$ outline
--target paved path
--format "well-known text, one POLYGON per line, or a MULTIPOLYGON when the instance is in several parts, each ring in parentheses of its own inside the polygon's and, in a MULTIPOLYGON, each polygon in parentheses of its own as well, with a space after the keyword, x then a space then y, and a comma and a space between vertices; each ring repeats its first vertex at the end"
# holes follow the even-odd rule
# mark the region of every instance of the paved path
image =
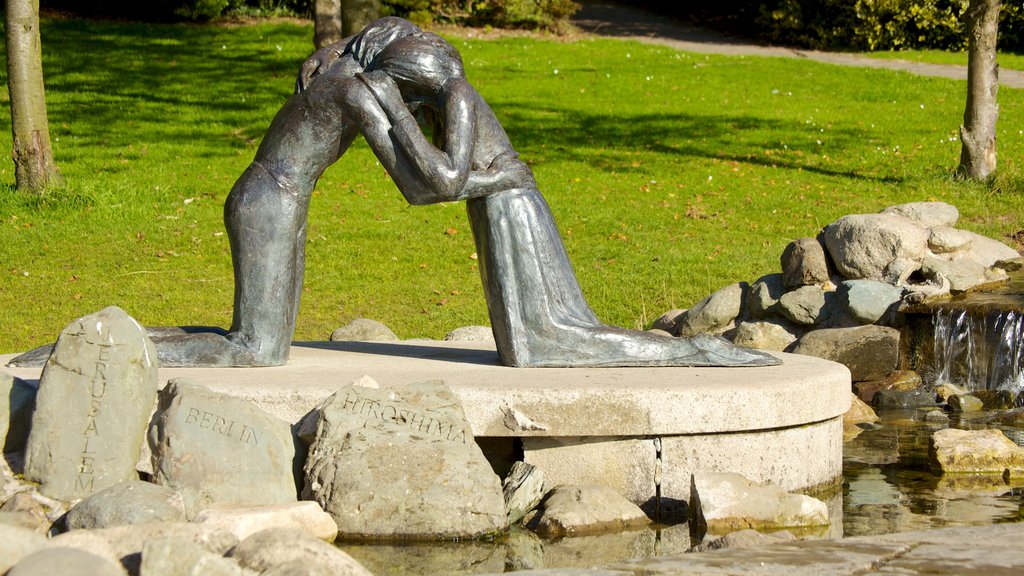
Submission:
MULTIPOLYGON (((890 69, 908 72, 913 74, 967 80, 966 66, 932 64, 898 60, 872 58, 854 54, 816 51, 753 44, 746 40, 730 38, 715 32, 693 26, 668 17, 654 14, 641 9, 604 2, 582 2, 582 8, 573 18, 573 22, 584 31, 597 35, 629 39, 648 43, 664 45, 689 52, 731 55, 745 55, 802 58, 830 64, 890 69)), ((1000 73, 1000 87, 1024 89, 1024 72, 1002 69, 1000 73)))

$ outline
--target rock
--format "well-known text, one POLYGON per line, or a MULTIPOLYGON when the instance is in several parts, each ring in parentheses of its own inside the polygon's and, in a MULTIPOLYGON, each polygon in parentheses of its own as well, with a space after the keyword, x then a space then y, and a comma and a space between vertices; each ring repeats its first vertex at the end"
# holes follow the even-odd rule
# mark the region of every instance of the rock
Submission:
POLYGON ((1017 403, 1017 396, 1014 392, 1007 390, 986 389, 974 391, 972 394, 981 401, 985 410, 1004 410, 1014 408, 1017 403))
POLYGON ((125 569, 120 565, 103 558, 78 549, 58 547, 50 547, 38 551, 23 558, 12 568, 7 572, 7 576, 71 575, 80 576, 127 576, 125 569))
POLYGON ((743 322, 739 324, 733 338, 733 343, 739 346, 764 350, 783 351, 796 341, 797 337, 780 324, 772 322, 760 321, 762 322, 743 322))
POLYGON ((913 220, 925 228, 946 227, 953 227, 959 219, 959 213, 956 207, 944 202, 914 202, 894 206, 884 209, 881 213, 899 215, 913 220))
POLYGON ((958 413, 966 413, 979 412, 984 409, 984 404, 981 399, 971 394, 960 394, 951 396, 947 398, 947 403, 951 411, 958 413))
POLYGON ((750 288, 746 301, 747 309, 753 318, 762 319, 773 313, 777 305, 779 299, 786 291, 782 274, 770 274, 761 277, 750 288))
POLYGON ((878 411, 889 410, 918 408, 931 406, 935 406, 935 394, 922 389, 912 390, 907 391, 892 389, 887 390, 881 390, 876 393, 872 400, 873 405, 878 411))
POLYGON ((143 546, 139 576, 244 576, 244 570, 232 560, 211 552, 205 548, 187 539, 178 537, 165 537, 147 541, 143 546))
MULTIPOLYGON (((76 549, 105 559, 114 564, 121 564, 121 557, 105 537, 90 530, 74 530, 61 534, 51 540, 51 546, 76 549)), ((130 564, 133 558, 129 558, 130 564)))
POLYGON ((662 330, 670 334, 673 334, 682 316, 687 311, 684 309, 672 309, 662 314, 652 325, 652 330, 662 330))
POLYGON ((738 474, 728 473, 695 474, 695 483, 710 532, 718 532, 751 528, 760 530, 806 526, 823 526, 829 523, 828 509, 824 502, 806 495, 790 494, 777 486, 753 482, 738 474))
POLYGON ((807 326, 817 324, 825 320, 826 316, 826 299, 832 297, 834 293, 826 292, 819 286, 805 286, 788 292, 782 295, 778 303, 778 309, 784 317, 797 324, 807 326))
POLYGON ((198 545, 215 554, 223 555, 240 541, 232 534, 203 524, 167 522, 120 526, 109 528, 89 530, 74 530, 52 538, 52 545, 73 547, 89 551, 98 548, 96 542, 105 542, 109 549, 109 554, 118 559, 133 573, 137 572, 141 561, 141 556, 146 542, 166 538, 184 539, 198 545))
POLYGON ((871 423, 878 422, 879 418, 873 409, 866 403, 862 401, 855 395, 851 394, 851 407, 843 416, 844 425, 854 425, 864 423, 871 423))
POLYGON ((384 324, 378 321, 364 318, 358 318, 353 320, 348 324, 333 331, 330 337, 330 341, 378 341, 387 342, 400 340, 398 336, 384 324))
POLYGON ((15 452, 24 448, 30 431, 32 414, 34 410, 37 388, 20 379, 14 377, 8 373, 0 371, 0 447, 3 452, 15 452))
POLYGON ((488 326, 465 326, 457 328, 445 335, 444 340, 447 341, 487 342, 494 342, 493 330, 488 326))
POLYGON ((217 393, 183 378, 172 379, 160 393, 160 402, 150 430, 149 443, 153 456, 154 482, 175 489, 182 495, 187 516, 191 518, 199 511, 213 503, 250 504, 281 504, 297 501, 296 473, 301 453, 288 423, 265 412, 248 401, 217 393))
POLYGON ((1024 408, 1014 408, 1014 409, 1003 411, 995 415, 994 420, 999 423, 1004 425, 1021 428, 1024 428, 1024 408))
POLYGON ((89 529, 155 522, 164 522, 185 521, 185 511, 181 495, 169 488, 142 481, 129 481, 120 483, 86 497, 68 512, 66 521, 69 529, 89 529))
POLYGON ((829 281, 828 265, 823 247, 816 238, 801 238, 789 243, 784 250, 780 259, 784 284, 787 289, 791 289, 806 286, 822 285, 829 281))
POLYGON ((727 330, 740 313, 741 307, 748 286, 744 281, 727 286, 712 294, 682 314, 673 334, 683 337, 691 337, 700 333, 720 334, 727 330))
POLYGON ((304 501, 285 504, 254 506, 244 506, 221 504, 216 504, 200 512, 192 522, 206 524, 214 528, 234 534, 240 541, 254 534, 269 528, 283 528, 296 529, 327 542, 333 542, 337 536, 338 528, 332 517, 321 509, 315 502, 304 501))
POLYGON ((647 525, 650 521, 641 509, 614 490, 604 486, 575 486, 563 485, 552 490, 546 498, 542 512, 536 521, 535 531, 542 536, 550 538, 564 536, 571 536, 629 529, 647 525))
POLYGON ((963 292, 977 285, 1006 277, 1004 273, 990 274, 988 268, 981 264, 967 259, 958 253, 947 258, 927 257, 923 260, 921 271, 927 277, 939 277, 948 281, 951 292, 963 292))
POLYGON ((156 396, 157 380, 156 352, 144 329, 120 308, 109 307, 92 315, 78 319, 63 330, 42 372, 26 453, 25 478, 40 484, 39 491, 49 497, 65 500, 80 498, 123 481, 139 479, 135 467, 151 410, 156 396))
POLYGON ((47 546, 48 542, 47 538, 32 529, 0 523, 0 574, 6 574, 8 570, 23 558, 47 546))
MULTIPOLYGON (((337 576, 373 576, 364 567, 342 550, 298 530, 283 528, 274 528, 259 532, 245 539, 234 548, 229 555, 243 567, 264 574, 269 570, 294 562, 316 569, 321 569, 323 574, 331 574, 337 576)), ((308 572, 296 572, 303 575, 308 572)), ((283 574, 279 571, 274 573, 283 574)))
POLYGON ((945 412, 940 409, 935 409, 926 411, 923 418, 925 422, 936 424, 948 424, 950 417, 945 412))
POLYGON ((934 388, 937 396, 943 402, 948 401, 948 398, 954 395, 970 393, 968 389, 962 386, 946 382, 935 384, 934 388))
POLYGON ((917 390, 922 387, 923 381, 921 377, 917 372, 910 370, 896 370, 883 380, 865 381, 858 382, 853 385, 854 392, 860 399, 868 403, 873 402, 876 393, 882 390, 895 390, 903 392, 908 392, 917 390))
POLYGON ((835 328, 815 330, 807 333, 798 340, 791 352, 832 360, 846 365, 850 369, 852 381, 880 380, 886 378, 896 369, 899 356, 899 331, 890 327, 870 325, 850 328, 835 328))
POLYGON ((867 279, 885 281, 892 284, 901 284, 918 269, 927 252, 928 230, 915 221, 900 215, 890 214, 859 214, 844 216, 825 228, 822 235, 828 251, 838 271, 847 279, 867 279))
POLYGON ((1012 477, 1024 476, 1024 449, 1017 445, 997 429, 975 430, 960 430, 953 427, 933 432, 929 446, 929 456, 934 466, 944 474, 956 473, 981 474, 1003 474, 1012 477))
POLYGON ((517 523, 528 513, 539 505, 545 493, 543 470, 522 461, 516 461, 502 485, 509 526, 517 523))
POLYGON ((688 551, 693 552, 704 552, 732 548, 750 548, 769 545, 784 542, 790 542, 797 539, 791 532, 786 530, 765 534, 752 529, 744 529, 726 534, 710 541, 701 544, 688 551))
MULTIPOLYGON (((324 406, 333 401, 334 395, 325 399, 301 418, 296 427, 296 433, 299 439, 307 446, 312 443, 315 438, 317 427, 319 421, 320 413, 324 406)), ((378 389, 380 388, 379 384, 368 375, 364 375, 358 379, 350 382, 350 386, 378 389)))
POLYGON ((500 483, 473 437, 459 402, 443 382, 435 380, 380 390, 346 386, 334 394, 320 410, 316 434, 307 459, 303 498, 315 500, 337 521, 340 534, 348 538, 389 539, 470 537, 500 531, 506 527, 506 512, 500 483))
POLYGON ((863 324, 876 324, 895 325, 897 309, 902 297, 902 289, 886 283, 872 280, 849 280, 841 282, 836 293, 846 312, 854 319, 863 324))
POLYGON ((971 234, 949 227, 942 226, 931 229, 928 244, 929 249, 936 254, 943 254, 966 250, 970 248, 973 238, 971 234))
POLYGON ((50 519, 43 504, 36 499, 30 491, 24 491, 14 495, 0 506, 0 514, 11 515, 10 522, 0 521, 0 523, 12 523, 31 529, 42 534, 47 534, 53 523, 50 519))

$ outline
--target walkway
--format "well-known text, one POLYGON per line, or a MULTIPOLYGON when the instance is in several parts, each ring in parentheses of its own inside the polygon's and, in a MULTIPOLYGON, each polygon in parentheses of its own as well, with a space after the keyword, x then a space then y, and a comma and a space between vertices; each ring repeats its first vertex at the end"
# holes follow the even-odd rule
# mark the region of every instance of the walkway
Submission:
MULTIPOLYGON (((930 64, 909 61, 872 58, 855 54, 815 51, 753 44, 741 39, 730 38, 713 31, 702 29, 668 17, 654 14, 641 9, 604 2, 589 2, 583 1, 581 10, 571 19, 580 29, 593 34, 668 46, 690 52, 714 54, 801 58, 831 64, 897 70, 919 75, 966 80, 967 75, 966 66, 930 64)), ((1024 71, 1001 69, 1000 74, 1000 87, 1024 89, 1024 71)))

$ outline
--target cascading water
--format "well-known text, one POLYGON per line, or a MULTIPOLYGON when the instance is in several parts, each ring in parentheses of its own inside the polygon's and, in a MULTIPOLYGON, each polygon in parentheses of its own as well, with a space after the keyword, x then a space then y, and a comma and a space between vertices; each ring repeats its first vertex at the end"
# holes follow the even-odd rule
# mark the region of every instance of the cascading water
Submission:
POLYGON ((1017 310, 976 312, 967 309, 942 307, 935 311, 933 318, 934 336, 933 346, 934 376, 936 383, 952 383, 972 391, 986 389, 1004 389, 1019 393, 1024 391, 1024 314, 1017 310))

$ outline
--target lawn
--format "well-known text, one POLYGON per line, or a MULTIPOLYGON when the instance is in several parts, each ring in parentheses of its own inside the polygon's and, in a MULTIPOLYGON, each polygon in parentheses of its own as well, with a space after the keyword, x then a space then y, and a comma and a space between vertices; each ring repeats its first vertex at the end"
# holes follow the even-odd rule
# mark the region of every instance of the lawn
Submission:
MULTIPOLYGON (((1024 229, 1024 90, 1000 90, 1000 173, 993 184, 962 183, 950 177, 959 157, 957 130, 963 114, 963 83, 881 70, 836 67, 796 59, 708 56, 613 40, 453 39, 473 83, 498 115, 552 207, 583 288, 597 314, 613 324, 644 328, 666 309, 689 306, 721 286, 778 271, 780 253, 790 240, 814 234, 845 213, 873 212, 904 201, 943 200, 961 209, 961 227, 1005 240, 1024 229)), ((42 27, 51 137, 67 187, 41 200, 15 194, 9 140, 0 149, 0 306, 0 353, 17 351, 51 340, 70 320, 114 303, 147 325, 229 325, 232 299, 231 259, 222 224, 222 200, 248 163, 274 113, 291 92, 296 69, 311 49, 311 27, 288 22, 228 27, 49 20, 42 27)), ((325 339, 334 328, 360 316, 382 320, 403 337, 440 337, 457 326, 487 323, 471 236, 462 204, 409 207, 361 140, 321 178, 312 204, 307 251, 307 275, 296 339, 325 339)))
MULTIPOLYGON (((903 60, 936 64, 967 66, 967 55, 966 51, 957 52, 940 50, 914 50, 912 51, 884 51, 868 52, 861 54, 873 58, 903 60)), ((1000 68, 1019 71, 1024 69, 1024 55, 1011 53, 997 53, 997 62, 1000 68)))

